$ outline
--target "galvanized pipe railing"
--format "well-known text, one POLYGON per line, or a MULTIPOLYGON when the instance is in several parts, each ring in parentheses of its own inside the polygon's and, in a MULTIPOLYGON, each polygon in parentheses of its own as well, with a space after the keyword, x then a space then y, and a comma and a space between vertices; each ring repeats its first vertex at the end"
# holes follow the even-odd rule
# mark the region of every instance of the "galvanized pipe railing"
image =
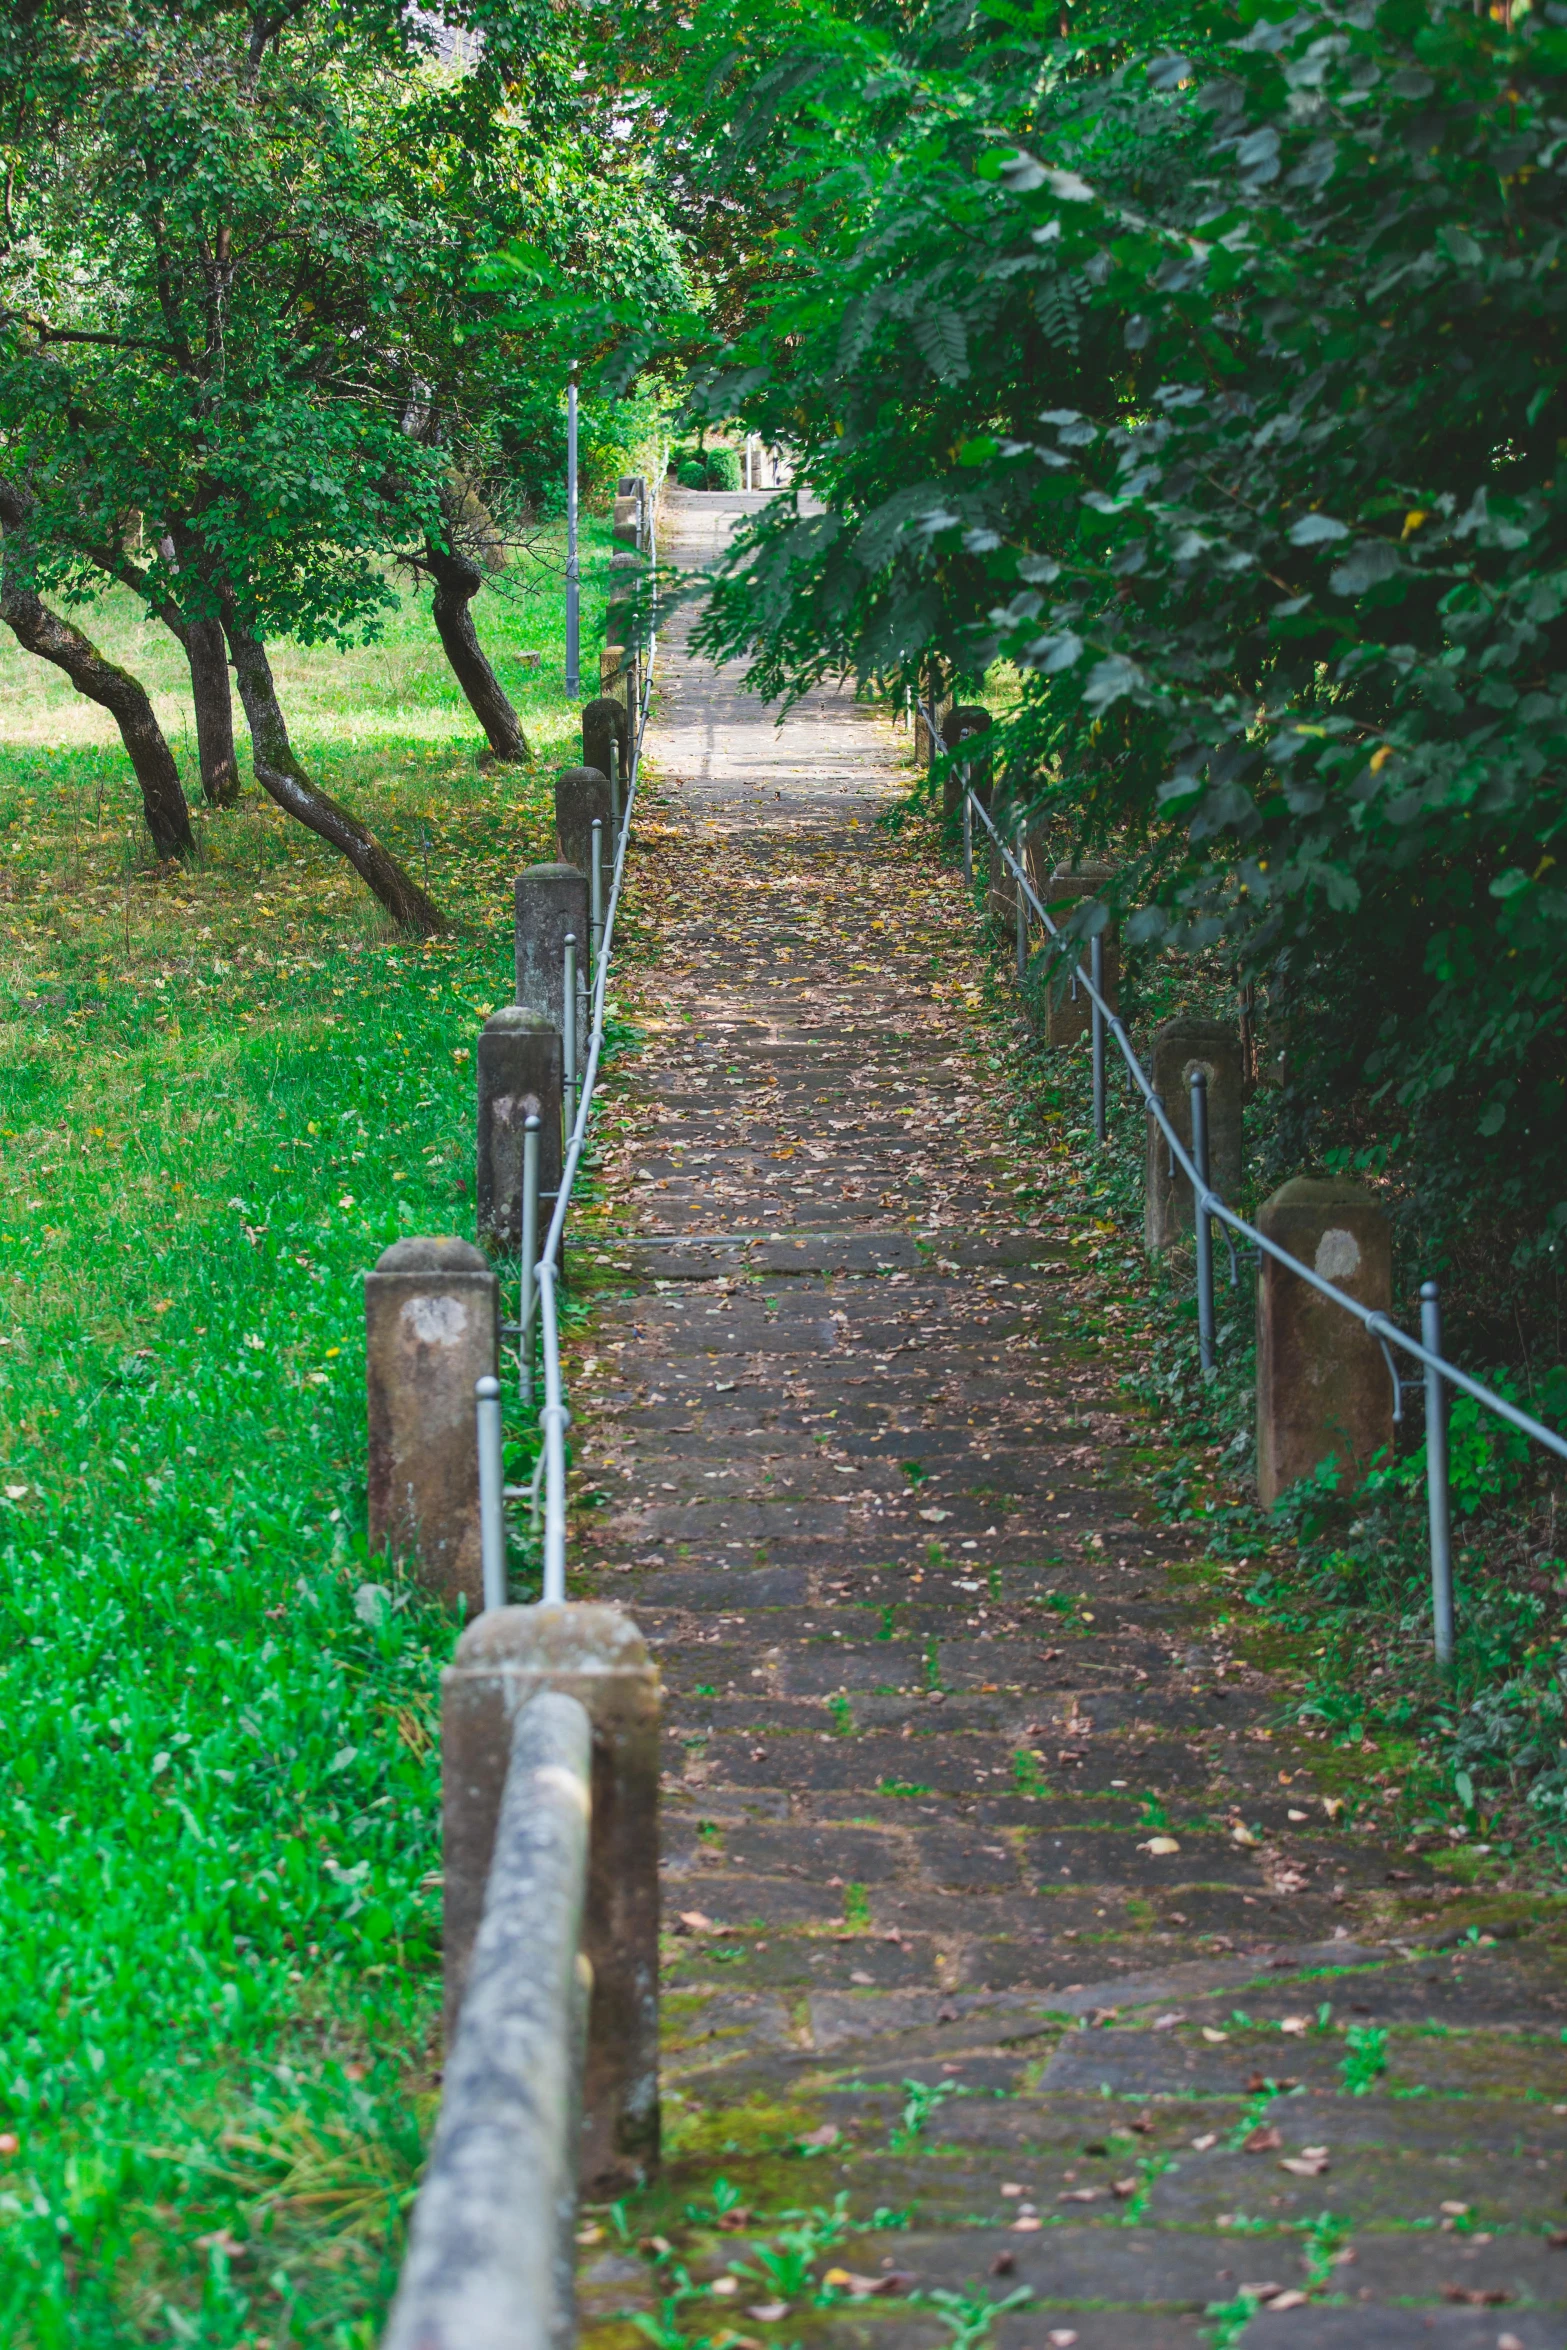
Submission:
MULTIPOLYGON (((1104 1139, 1103 1038, 1113 1037, 1125 1063, 1131 1088, 1140 1095, 1167 1142, 1171 1160, 1191 1184, 1198 1239, 1199 1317, 1204 1371, 1214 1368, 1214 1329, 1211 1246, 1207 1244, 1209 1218, 1274 1260, 1358 1321, 1383 1347, 1398 1398, 1401 1387, 1388 1350, 1394 1348, 1418 1362, 1425 1372, 1427 1477, 1436 1657, 1444 1669, 1453 1659, 1453 1611, 1445 1388, 1455 1387, 1559 1458, 1567 1461, 1567 1439, 1442 1357, 1438 1284, 1429 1281, 1422 1286, 1422 1338, 1418 1340, 1385 1315, 1368 1308, 1273 1241, 1229 1206, 1211 1186, 1207 1162, 1205 1089, 1193 1081, 1193 1155, 1182 1142, 1137 1055, 1119 1017, 1105 996, 1101 936, 1091 941, 1091 976, 1076 975, 1089 996, 1094 1022, 1096 1135, 1104 1139)), ((1063 937, 965 773, 965 871, 971 876, 971 822, 978 817, 1017 884, 1019 909, 1026 902, 1053 942, 1063 937)))
MULTIPOLYGON (((537 1419, 542 1443, 532 1485, 535 1497, 542 1481, 544 1496, 542 1601, 564 1602, 566 1543, 566 1432, 571 1424, 561 1369, 558 1288, 563 1232, 570 1196, 584 1150, 604 1042, 608 978, 650 703, 657 631, 649 637, 622 804, 617 742, 610 745, 610 779, 614 848, 608 904, 603 903, 603 819, 591 823, 589 1023, 586 1056, 579 1066, 578 991, 579 943, 572 933, 564 939, 562 1015, 562 1172, 543 1246, 536 1253, 539 1204, 538 1120, 526 1120, 520 1225, 521 1269, 518 1335, 521 1399, 530 1404, 534 1393, 535 1322, 543 1369, 544 1400, 537 1419)), ((506 1585, 504 1521, 480 1507, 485 1605, 504 1604, 506 1585)), ((500 1486, 501 1438, 498 1402, 491 1412, 482 1391, 477 1398, 481 1493, 500 1486)))
POLYGON ((582 2055, 592 1975, 581 1949, 587 1891, 593 1735, 587 1710, 574 1696, 548 1690, 532 1698, 517 1715, 483 1909, 454 2041, 446 2057, 440 2117, 382 2350, 568 2350, 575 2337, 573 2269, 582 2055))

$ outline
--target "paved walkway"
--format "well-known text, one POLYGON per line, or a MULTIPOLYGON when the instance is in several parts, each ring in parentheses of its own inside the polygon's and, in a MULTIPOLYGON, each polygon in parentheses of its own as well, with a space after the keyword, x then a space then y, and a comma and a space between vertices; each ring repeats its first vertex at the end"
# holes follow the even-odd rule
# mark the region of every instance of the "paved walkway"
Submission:
MULTIPOLYGON (((613 1131, 601 1303, 576 1381, 581 1479, 604 1497, 573 1530, 580 1585, 626 1602, 658 1646, 669 1694, 665 1820, 668 2173, 633 2216, 655 2241, 640 2256, 590 2227, 582 2261, 588 2340, 639 2341, 613 2313, 673 2295, 668 2342, 1189 2350, 1202 2341, 1307 2350, 1561 2350, 1566 2337, 1567 1995, 1550 1935, 1466 1941, 1476 1909, 1418 1852, 1384 1842, 1334 1748, 1270 1728, 1278 1700, 1189 1572, 1192 1538, 1154 1520, 1116 1388, 1116 1334, 1005 1124, 960 896, 919 836, 875 829, 901 785, 899 738, 846 697, 818 694, 780 732, 731 677, 682 657, 675 632, 650 747, 664 800, 644 821, 637 866, 657 949, 625 996, 647 1037, 613 1131), (828 2206, 846 2192, 849 2231, 801 2254, 809 2279, 757 2267, 786 2210, 828 2206), (738 2225, 694 2224, 720 2176, 739 2196, 738 2225)), ((690 562, 743 499, 676 500, 676 553, 690 562)))

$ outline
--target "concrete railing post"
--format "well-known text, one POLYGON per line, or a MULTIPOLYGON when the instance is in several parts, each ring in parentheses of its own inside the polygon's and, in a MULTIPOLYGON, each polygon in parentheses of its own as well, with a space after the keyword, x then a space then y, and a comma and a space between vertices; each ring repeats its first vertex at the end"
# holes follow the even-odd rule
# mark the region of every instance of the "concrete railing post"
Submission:
POLYGON ((611 746, 618 745, 618 776, 622 806, 630 769, 631 736, 626 704, 618 698, 606 695, 588 702, 582 712, 583 765, 609 777, 611 773, 611 746))
MULTIPOLYGON (((1206 1082, 1210 1186, 1232 1207, 1237 1203, 1243 1169, 1242 1072, 1238 1032, 1233 1024, 1182 1015, 1163 1024, 1154 1034, 1151 1073, 1153 1086, 1185 1150, 1192 1153, 1191 1078, 1200 1069, 1206 1082)), ((1160 1254, 1193 1231, 1195 1219, 1191 1184, 1177 1166, 1172 1176, 1168 1142, 1150 1112, 1147 1119, 1145 1209, 1145 1246, 1150 1254, 1160 1254)))
MULTIPOLYGON (((586 874, 590 866, 591 827, 596 818, 604 823, 607 833, 613 815, 608 771, 587 765, 563 770, 555 783, 554 800, 559 857, 565 864, 586 874)), ((587 922, 576 933, 580 938, 587 936, 587 922)))
POLYGON ((581 2178, 584 2193, 597 2200, 624 2191, 647 2177, 658 2162, 658 1884, 659 1680, 640 1633, 622 1611, 607 1605, 575 1604, 492 1610, 466 1629, 442 1681, 445 2014, 448 2045, 453 2041, 480 1919, 515 1719, 532 1697, 548 1689, 579 1699, 593 1728, 592 1825, 583 1950, 593 1972, 583 2095, 581 2178))
POLYGON ((474 1405, 476 1382, 498 1372, 499 1284, 478 1248, 455 1238, 409 1238, 388 1247, 366 1279, 369 1546, 415 1560, 421 1580, 450 1603, 461 1601, 476 1615, 484 1604, 474 1405))
MULTIPOLYGON (((1381 1346, 1355 1319, 1265 1254, 1260 1267, 1257 1308, 1257 1442, 1259 1494, 1264 1507, 1271 1507, 1285 1490, 1332 1457, 1351 1472, 1365 1469, 1377 1453, 1392 1447, 1393 1387, 1381 1346)), ((1348 1181, 1298 1178, 1286 1183, 1258 1212, 1260 1233, 1371 1310, 1388 1314, 1391 1306, 1391 1243, 1388 1217, 1370 1193, 1348 1181)))
MULTIPOLYGON (((565 936, 587 937, 589 921, 587 872, 573 865, 558 862, 531 866, 515 879, 515 955, 517 1003, 542 1013, 557 1031, 564 1029, 563 952, 565 936)), ((579 974, 579 1022, 583 1009, 579 974)))
POLYGON ((941 727, 943 749, 950 752, 965 742, 972 745, 965 765, 953 764, 948 770, 943 785, 943 826, 949 827, 962 806, 966 781, 984 806, 991 804, 991 774, 988 747, 974 739, 988 733, 992 726, 991 712, 978 705, 956 705, 948 713, 941 727))
MULTIPOLYGON (((1071 970, 1053 968, 1059 958, 1054 956, 1046 990, 1045 1039, 1053 1046, 1070 1046, 1092 1031, 1092 1005, 1075 965, 1071 970)), ((1113 878, 1114 868, 1105 864, 1056 870, 1044 885, 1035 884, 1042 901, 1059 926, 1072 912, 1072 901, 1099 896, 1113 878)), ((1101 931, 1101 990, 1114 1010, 1119 1004, 1119 945, 1117 928, 1112 922, 1101 931)), ((1088 971, 1091 957, 1085 947, 1081 957, 1081 970, 1088 971)))
POLYGON ((531 1115, 539 1120, 539 1187, 551 1213, 561 1174, 562 1039, 545 1015, 521 1004, 500 1007, 489 1016, 480 1035, 477 1054, 477 1226, 481 1240, 512 1254, 519 1246, 526 1121, 531 1115))

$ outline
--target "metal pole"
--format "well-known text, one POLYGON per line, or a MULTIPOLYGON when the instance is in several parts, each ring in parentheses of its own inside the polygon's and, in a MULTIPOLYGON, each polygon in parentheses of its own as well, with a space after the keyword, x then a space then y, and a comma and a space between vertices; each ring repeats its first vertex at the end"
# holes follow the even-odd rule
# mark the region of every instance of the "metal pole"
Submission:
MULTIPOLYGON (((1453 1660, 1454 1626, 1448 1467, 1448 1445, 1445 1389, 1441 1373, 1428 1364, 1425 1374, 1428 1507, 1436 1661, 1443 1671, 1450 1669, 1453 1660)), ((1441 1354, 1442 1336, 1439 1285, 1429 1280, 1421 1286, 1421 1336, 1428 1354, 1441 1354)))
POLYGON ((523 1166, 520 1229, 521 1268, 519 1318, 520 1397, 524 1405, 531 1405, 533 1394, 533 1368, 535 1351, 536 1265, 538 1249, 541 1122, 537 1114, 528 1114, 524 1125, 523 1166))
POLYGON ((580 699, 580 590, 578 544, 578 390, 575 365, 573 361, 567 386, 567 530, 565 692, 569 700, 580 699))
POLYGON ((752 487, 752 437, 748 432, 745 438, 745 493, 750 494, 752 487))
MULTIPOLYGON (((1211 1222, 1200 1195, 1194 1195, 1194 1215, 1199 1339, 1201 1368, 1205 1378, 1215 1370, 1214 1307, 1211 1222)), ((1193 1070, 1190 1080, 1192 1158, 1201 1180, 1202 1193, 1206 1194, 1210 1181, 1206 1073, 1200 1068, 1193 1070)))
POLYGON ((562 1050, 563 1060, 563 1137, 568 1140, 575 1126, 577 1071, 577 941, 575 934, 567 933, 563 943, 562 1050))
POLYGON ((594 818, 591 825, 590 884, 590 976, 596 978, 603 952, 604 913, 603 860, 603 819, 594 818))
POLYGON ((1098 1142, 1104 1143, 1107 1137, 1106 1070, 1106 1032, 1104 1016, 1097 999, 1104 991, 1104 942, 1102 933, 1096 933, 1090 943, 1090 975, 1095 993, 1091 1011, 1092 1070, 1094 1131, 1098 1142))
MULTIPOLYGON (((1026 978, 1028 958, 1028 908, 1026 896, 1021 882, 1014 880, 1014 887, 1016 906, 1016 953, 1017 977, 1020 987, 1026 978)), ((1020 835, 1019 847, 1020 853, 1022 844, 1020 835)), ((1022 863, 1021 852, 1018 861, 1022 863)))
POLYGON ((546 1400, 540 1416, 545 1465, 545 1513, 543 1569, 541 1599, 544 1604, 564 1603, 566 1595, 566 1521, 565 1432, 570 1423, 561 1385, 554 1266, 541 1266, 540 1296, 546 1400))
POLYGON ((612 736, 609 749, 609 777, 611 797, 613 836, 618 848, 618 843, 621 826, 621 812, 618 737, 612 736))
POLYGON ((973 876, 973 811, 970 767, 966 764, 963 770, 963 822, 962 835, 963 873, 966 887, 972 890, 973 876))
POLYGON ((485 1611, 503 1607, 507 1604, 506 1545, 503 1506, 503 1465, 500 1391, 497 1379, 487 1375, 476 1382, 476 1399, 482 1576, 485 1611))

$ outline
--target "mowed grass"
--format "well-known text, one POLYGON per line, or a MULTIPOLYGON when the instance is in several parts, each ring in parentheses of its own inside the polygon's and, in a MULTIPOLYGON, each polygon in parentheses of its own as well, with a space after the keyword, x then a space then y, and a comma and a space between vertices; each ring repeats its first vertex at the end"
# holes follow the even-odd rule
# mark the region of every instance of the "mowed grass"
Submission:
MULTIPOLYGON (((202 815, 199 858, 173 874, 154 867, 118 741, 54 674, 12 645, 0 653, 0 1897, 0 2328, 11 2345, 371 2343, 385 2310, 430 2108, 439 1969, 437 1683, 455 1628, 439 1608, 364 1556, 363 1268, 402 1233, 473 1233, 473 1043, 482 1014, 511 995, 509 880, 519 865, 553 853, 550 783, 581 751, 562 687, 559 573, 535 566, 515 602, 487 589, 476 611, 539 755, 536 773, 478 769, 482 739, 448 675, 423 597, 405 596, 381 643, 348 654, 280 648, 276 667, 299 749, 427 883, 453 927, 425 946, 393 935, 349 868, 248 788, 239 810, 202 815), (505 655, 541 650, 536 680, 505 655)), ((189 742, 177 648, 115 595, 82 623, 153 687, 175 748, 189 742)), ((596 524, 583 636, 592 663, 608 531, 596 524)))

